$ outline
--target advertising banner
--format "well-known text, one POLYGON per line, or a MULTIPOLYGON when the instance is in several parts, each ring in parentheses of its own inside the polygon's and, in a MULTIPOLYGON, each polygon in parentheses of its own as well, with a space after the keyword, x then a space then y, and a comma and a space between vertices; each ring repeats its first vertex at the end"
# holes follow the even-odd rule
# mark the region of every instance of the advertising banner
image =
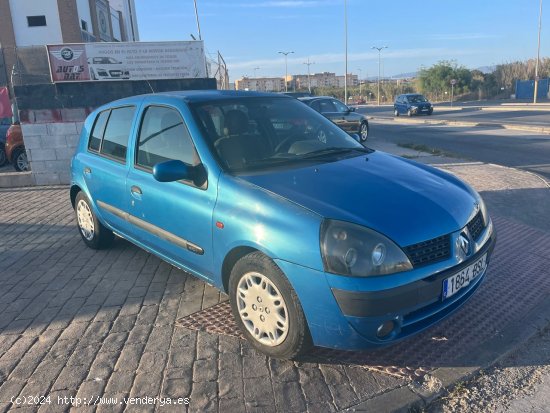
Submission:
POLYGON ((0 87, 0 118, 8 118, 12 117, 12 112, 11 105, 9 97, 8 88, 6 87, 0 87))
POLYGON ((52 82, 95 81, 176 79, 187 78, 206 78, 206 73, 204 47, 202 41, 183 41, 181 42, 152 42, 108 43, 102 42, 79 44, 51 45, 47 46, 51 72, 52 82))

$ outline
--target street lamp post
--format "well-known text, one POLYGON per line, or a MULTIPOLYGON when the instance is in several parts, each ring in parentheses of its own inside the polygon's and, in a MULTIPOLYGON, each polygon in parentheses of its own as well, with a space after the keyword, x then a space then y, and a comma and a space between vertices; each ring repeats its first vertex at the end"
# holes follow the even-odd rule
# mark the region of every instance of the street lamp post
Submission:
POLYGON ((347 0, 344 0, 344 20, 345 42, 345 77, 344 81, 345 95, 345 100, 344 102, 347 106, 348 102, 348 94, 347 90, 348 74, 348 39, 347 18, 347 0))
POLYGON ((540 0, 539 18, 538 33, 538 38, 537 57, 535 69, 534 97, 533 102, 533 103, 537 104, 538 85, 539 79, 538 75, 538 71, 540 56, 541 31, 542 13, 542 8, 543 2, 544 1, 540 0))
POLYGON ((357 69, 359 73, 359 88, 360 86, 359 93, 359 97, 361 100, 362 96, 362 83, 361 79, 362 75, 362 70, 361 68, 357 68, 357 69))
POLYGON ((312 64, 316 64, 314 62, 310 62, 309 58, 308 56, 308 61, 303 63, 303 64, 307 65, 308 69, 308 88, 310 95, 311 93, 311 89, 310 72, 310 67, 312 64))
POLYGON ((287 80, 288 76, 288 71, 287 60, 288 54, 292 54, 294 53, 293 51, 289 51, 283 52, 284 51, 280 51, 277 53, 282 54, 285 56, 285 92, 288 92, 287 80))
POLYGON ((378 50, 379 55, 378 64, 378 86, 377 101, 377 105, 380 106, 380 91, 381 71, 381 51, 386 48, 388 48, 388 46, 379 47, 373 46, 372 49, 374 49, 378 50))

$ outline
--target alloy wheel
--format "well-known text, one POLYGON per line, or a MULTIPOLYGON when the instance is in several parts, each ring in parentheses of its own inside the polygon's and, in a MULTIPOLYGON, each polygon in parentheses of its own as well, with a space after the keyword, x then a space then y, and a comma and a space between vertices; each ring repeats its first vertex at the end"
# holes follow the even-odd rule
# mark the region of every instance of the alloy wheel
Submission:
POLYGON ((93 216, 88 204, 84 200, 80 200, 77 205, 77 209, 76 210, 77 214, 77 218, 79 227, 82 234, 86 240, 90 241, 94 238, 95 232, 95 228, 93 216))
POLYGON ((236 297, 239 315, 245 327, 254 338, 261 344, 272 347, 281 344, 287 336, 289 329, 289 316, 286 304, 282 295, 278 289, 268 277, 256 272, 250 272, 243 275, 239 281, 237 288, 236 297))

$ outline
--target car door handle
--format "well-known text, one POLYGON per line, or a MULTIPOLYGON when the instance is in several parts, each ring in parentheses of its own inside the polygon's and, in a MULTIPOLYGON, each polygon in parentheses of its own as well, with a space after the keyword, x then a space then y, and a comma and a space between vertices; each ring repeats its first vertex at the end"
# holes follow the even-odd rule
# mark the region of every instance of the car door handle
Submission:
POLYGON ((134 186, 131 187, 131 191, 132 193, 142 195, 142 191, 140 187, 134 185, 134 186))
POLYGON ((85 175, 86 174, 91 174, 92 171, 91 168, 87 167, 85 167, 83 171, 85 175))

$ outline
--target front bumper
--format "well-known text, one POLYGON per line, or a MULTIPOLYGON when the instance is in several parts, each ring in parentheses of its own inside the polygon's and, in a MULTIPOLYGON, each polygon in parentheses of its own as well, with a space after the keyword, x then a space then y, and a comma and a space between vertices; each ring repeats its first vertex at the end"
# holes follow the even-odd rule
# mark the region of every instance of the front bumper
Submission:
POLYGON ((352 350, 357 350, 385 346, 417 333, 431 326, 461 307, 474 293, 483 281, 486 271, 475 278, 467 287, 463 288, 450 298, 442 300, 443 280, 465 268, 487 253, 487 266, 496 242, 496 236, 491 225, 484 237, 482 245, 465 261, 441 271, 435 271, 427 267, 421 270, 414 270, 405 275, 377 277, 384 280, 376 280, 358 277, 346 277, 323 273, 282 261, 276 262, 288 276, 300 299, 315 346, 352 350), (377 330, 381 324, 392 320, 394 327, 391 334, 383 338, 377 337, 377 330), (411 282, 404 281, 398 286, 390 286, 384 282, 393 282, 398 278, 417 277, 419 272, 423 275, 411 282))

